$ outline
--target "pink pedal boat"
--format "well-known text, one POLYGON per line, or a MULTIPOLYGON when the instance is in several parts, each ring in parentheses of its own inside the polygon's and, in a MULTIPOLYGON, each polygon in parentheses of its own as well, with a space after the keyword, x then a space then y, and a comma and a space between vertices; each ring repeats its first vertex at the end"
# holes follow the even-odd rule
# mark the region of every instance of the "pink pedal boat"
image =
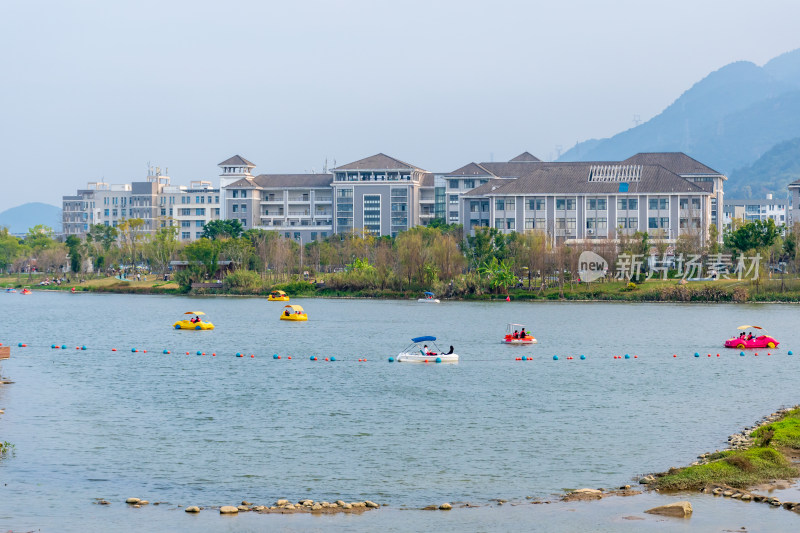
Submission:
POLYGON ((740 336, 731 338, 725 341, 725 347, 730 348, 744 349, 763 348, 774 348, 780 344, 777 340, 767 334, 767 332, 762 327, 750 325, 743 325, 736 328, 743 331, 740 336), (748 335, 744 335, 747 329, 757 330, 754 336, 752 332, 748 335))

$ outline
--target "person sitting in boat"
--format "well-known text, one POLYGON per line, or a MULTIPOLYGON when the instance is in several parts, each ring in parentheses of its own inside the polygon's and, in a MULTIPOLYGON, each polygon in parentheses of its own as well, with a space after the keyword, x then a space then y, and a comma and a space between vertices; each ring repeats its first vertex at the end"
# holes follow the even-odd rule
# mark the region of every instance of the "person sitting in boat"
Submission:
POLYGON ((423 350, 426 356, 427 355, 437 355, 436 352, 434 352, 430 351, 427 345, 424 345, 423 350))
POLYGON ((524 326, 520 332, 519 338, 524 339, 526 338, 527 334, 524 329, 524 326))
POLYGON ((753 332, 750 332, 747 338, 748 341, 753 339, 754 337, 752 333, 753 332))
POLYGON ((195 319, 196 317, 195 323, 200 323, 202 320, 200 316, 196 316, 195 319))
POLYGON ((513 334, 513 338, 516 339, 518 339, 520 336, 518 331, 516 329, 513 334))
POLYGON ((285 316, 288 316, 286 317, 290 316, 290 312, 287 308, 287 310, 285 310, 285 316))
POLYGON ((446 356, 447 355, 453 354, 454 350, 454 347, 451 345, 448 352, 446 352, 446 356))

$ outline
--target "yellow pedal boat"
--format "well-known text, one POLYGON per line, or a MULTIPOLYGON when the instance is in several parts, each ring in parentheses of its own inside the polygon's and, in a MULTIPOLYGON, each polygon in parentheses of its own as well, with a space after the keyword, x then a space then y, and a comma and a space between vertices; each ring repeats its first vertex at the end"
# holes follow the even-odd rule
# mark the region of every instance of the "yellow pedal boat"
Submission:
POLYGON ((290 301, 289 295, 288 297, 285 292, 280 290, 273 290, 268 297, 268 301, 290 301))
POLYGON ((302 307, 298 305, 286 305, 282 313, 281 312, 280 320, 297 321, 307 321, 308 319, 307 315, 302 307))
POLYGON ((196 315, 192 318, 178 321, 173 325, 173 329, 196 330, 213 330, 214 326, 212 322, 202 320, 201 317, 205 315, 205 313, 201 311, 191 311, 183 313, 186 315, 196 315))

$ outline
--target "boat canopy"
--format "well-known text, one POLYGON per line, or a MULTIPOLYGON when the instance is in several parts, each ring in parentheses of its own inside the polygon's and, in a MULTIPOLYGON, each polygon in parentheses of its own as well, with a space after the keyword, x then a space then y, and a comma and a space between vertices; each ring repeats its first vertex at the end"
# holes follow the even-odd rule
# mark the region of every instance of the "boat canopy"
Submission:
POLYGON ((289 308, 295 311, 303 313, 304 311, 304 309, 299 305, 286 305, 284 309, 289 308))
POLYGON ((284 291, 280 290, 274 290, 270 293, 273 295, 284 296, 287 294, 284 291))
POLYGON ((756 329, 763 329, 762 327, 751 325, 744 325, 740 326, 736 329, 742 330, 749 329, 749 328, 756 329))
POLYGON ((436 337, 430 336, 420 336, 422 337, 411 338, 412 342, 416 343, 430 341, 436 341, 436 337))
POLYGON ((434 293, 432 292, 427 291, 423 293, 426 295, 433 296, 434 296, 434 293))
POLYGON ((184 313, 185 314, 203 315, 205 315, 205 313, 201 311, 189 311, 184 313))
POLYGON ((525 328, 525 325, 523 324, 513 323, 509 323, 508 326, 511 327, 517 326, 523 328, 525 328))

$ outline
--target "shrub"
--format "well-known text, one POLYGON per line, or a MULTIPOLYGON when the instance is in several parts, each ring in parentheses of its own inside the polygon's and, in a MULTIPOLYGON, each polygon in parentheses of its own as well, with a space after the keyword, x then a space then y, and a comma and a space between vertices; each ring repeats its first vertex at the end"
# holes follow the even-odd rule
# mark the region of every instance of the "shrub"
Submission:
POLYGON ((263 289, 263 281, 258 273, 250 270, 237 270, 227 275, 223 281, 223 288, 227 291, 241 293, 247 293, 258 292, 263 289))

